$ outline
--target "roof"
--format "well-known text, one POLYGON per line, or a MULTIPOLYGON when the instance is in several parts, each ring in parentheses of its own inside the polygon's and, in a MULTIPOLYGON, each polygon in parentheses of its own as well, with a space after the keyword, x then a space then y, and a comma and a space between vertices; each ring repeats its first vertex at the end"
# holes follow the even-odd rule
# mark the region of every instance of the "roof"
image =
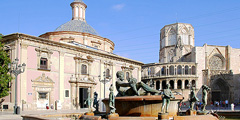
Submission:
MULTIPOLYGON (((93 28, 84 21, 80 20, 72 20, 58 27, 55 31, 73 31, 80 32, 89 33, 94 35, 98 35, 98 34, 94 28, 93 28)), ((82 0, 77 0, 80 1, 82 0)))

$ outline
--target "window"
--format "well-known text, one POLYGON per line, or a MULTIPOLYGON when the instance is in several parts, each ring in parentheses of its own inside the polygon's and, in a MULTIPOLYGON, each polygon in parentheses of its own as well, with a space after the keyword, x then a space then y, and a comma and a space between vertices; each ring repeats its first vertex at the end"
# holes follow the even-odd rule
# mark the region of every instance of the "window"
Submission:
POLYGON ((83 64, 82 63, 81 70, 81 74, 87 74, 87 65, 83 64))
POLYGON ((48 62, 47 58, 41 58, 40 61, 40 69, 47 69, 48 62))
POLYGON ((75 16, 78 17, 79 17, 79 7, 76 7, 76 9, 75 16))
POLYGON ((187 66, 185 66, 185 75, 188 75, 189 73, 189 67, 187 66))
POLYGON ((196 67, 194 66, 192 66, 192 75, 196 75, 196 67))
POLYGON ((182 74, 182 66, 180 65, 178 65, 177 70, 177 74, 180 75, 182 74))
POLYGON ((69 97, 69 90, 65 90, 65 97, 69 97))
POLYGON ((170 66, 170 75, 174 75, 174 66, 170 66))
POLYGON ((131 77, 129 77, 129 72, 126 72, 126 78, 127 80, 131 77))
POLYGON ((106 71, 106 78, 109 78, 110 76, 110 70, 108 68, 106 71))
POLYGON ((39 92, 39 99, 47 99, 47 93, 45 92, 43 93, 39 92))

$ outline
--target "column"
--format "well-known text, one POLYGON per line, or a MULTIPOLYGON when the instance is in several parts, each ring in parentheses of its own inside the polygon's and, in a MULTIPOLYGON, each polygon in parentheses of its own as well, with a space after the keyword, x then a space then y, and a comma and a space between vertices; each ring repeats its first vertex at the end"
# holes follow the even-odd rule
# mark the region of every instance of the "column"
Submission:
POLYGON ((78 80, 80 80, 81 76, 81 60, 80 59, 77 61, 78 65, 77 63, 78 67, 78 74, 77 72, 78 76, 78 80))
POLYGON ((162 90, 162 82, 163 81, 159 80, 160 86, 159 84, 159 89, 162 90))
POLYGON ((59 54, 59 98, 61 101, 62 103, 64 100, 64 55, 65 53, 60 51, 59 54))
POLYGON ((138 80, 141 81, 141 75, 142 77, 141 73, 142 75, 141 68, 141 67, 136 68, 138 69, 138 80))
POLYGON ((169 79, 166 79, 166 84, 169 84, 169 79))
POLYGON ((78 79, 78 60, 79 59, 75 58, 75 78, 78 79))
POLYGON ((174 88, 177 89, 177 79, 175 79, 174 82, 174 88))
POLYGON ((79 86, 77 81, 76 83, 76 88, 75 86, 76 91, 76 95, 75 99, 76 107, 78 110, 80 108, 79 97, 79 86))
POLYGON ((182 80, 182 89, 185 89, 185 82, 186 81, 182 80))
POLYGON ((20 87, 21 85, 20 90, 20 96, 19 96, 20 98, 20 102, 22 102, 22 100, 26 101, 27 99, 27 93, 28 95, 27 90, 27 67, 28 69, 27 59, 28 55, 27 57, 27 49, 28 45, 22 43, 21 45, 20 54, 20 62, 17 64, 21 64, 25 63, 26 64, 25 71, 26 72, 21 73, 20 76, 20 87))

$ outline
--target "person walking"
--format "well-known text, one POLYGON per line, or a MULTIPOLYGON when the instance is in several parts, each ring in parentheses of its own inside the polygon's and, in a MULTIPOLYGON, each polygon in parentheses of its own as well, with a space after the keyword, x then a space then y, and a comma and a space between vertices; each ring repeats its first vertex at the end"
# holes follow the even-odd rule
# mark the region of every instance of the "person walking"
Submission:
POLYGON ((231 105, 231 110, 234 111, 234 106, 235 106, 233 102, 231 105))
POLYGON ((225 100, 226 107, 228 108, 228 100, 225 100))

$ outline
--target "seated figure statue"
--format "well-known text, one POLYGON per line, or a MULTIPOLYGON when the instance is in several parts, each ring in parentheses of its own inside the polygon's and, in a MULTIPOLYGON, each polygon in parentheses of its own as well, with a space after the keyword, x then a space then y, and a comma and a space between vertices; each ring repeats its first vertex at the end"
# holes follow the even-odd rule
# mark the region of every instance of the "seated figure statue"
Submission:
POLYGON ((128 79, 128 83, 124 82, 123 83, 124 77, 124 73, 122 71, 118 71, 116 74, 118 79, 116 82, 116 88, 118 92, 117 96, 135 96, 135 95, 139 96, 138 90, 141 88, 148 93, 154 94, 157 95, 155 94, 159 94, 162 92, 153 89, 144 83, 142 82, 138 82, 137 84, 137 80, 134 78, 130 78, 128 79))

